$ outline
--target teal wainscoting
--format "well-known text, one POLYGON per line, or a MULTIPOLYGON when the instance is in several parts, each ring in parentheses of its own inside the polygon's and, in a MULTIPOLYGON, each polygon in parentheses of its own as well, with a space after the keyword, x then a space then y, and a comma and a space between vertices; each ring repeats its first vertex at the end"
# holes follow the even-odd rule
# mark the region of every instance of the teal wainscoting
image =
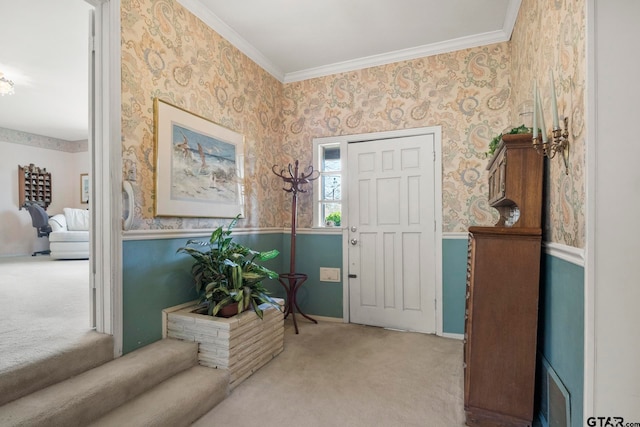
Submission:
MULTIPOLYGON (((176 252, 188 239, 175 239, 129 240, 123 241, 123 353, 127 353, 156 341, 162 338, 162 309, 194 300, 196 296, 190 272, 193 258, 176 252)), ((342 236, 338 234, 298 234, 296 239, 297 255, 296 271, 310 276, 298 292, 298 303, 304 312, 311 315, 342 318, 342 282, 320 282, 320 267, 342 268, 342 236)), ((236 241, 259 251, 277 249, 281 252, 280 256, 263 264, 269 268, 280 273, 289 271, 290 234, 276 233, 237 234, 236 241)), ((276 297, 285 297, 284 289, 277 280, 266 281, 266 288, 276 297)))
POLYGON ((455 239, 443 239, 442 246, 443 256, 442 284, 443 326, 443 332, 451 334, 464 334, 464 328, 465 297, 466 287, 467 249, 468 242, 466 238, 457 238, 455 239))
POLYGON ((571 416, 571 427, 579 427, 583 425, 584 351, 584 271, 583 267, 550 255, 543 255, 541 282, 539 334, 539 351, 549 363, 568 391, 570 396, 571 416))
MULTIPOLYGON (((190 256, 175 253, 188 239, 154 239, 150 240, 127 240, 123 242, 123 352, 126 353, 161 339, 162 331, 161 310, 196 298, 190 273, 192 262, 190 256)), ((319 282, 319 267, 342 268, 342 238, 340 234, 312 233, 298 233, 297 238, 297 272, 308 274, 308 280, 298 291, 298 303, 303 311, 311 315, 343 318, 343 282, 319 282)), ((467 239, 443 239, 443 329, 444 333, 459 334, 464 333, 467 239)), ((236 235, 237 241, 260 251, 278 249, 281 253, 279 257, 268 262, 266 266, 278 272, 289 272, 290 233, 256 233, 248 235, 236 235)), ((268 289, 277 297, 284 297, 284 290, 278 282, 274 280, 266 283, 268 289)), ((549 361, 554 364, 552 356, 549 361)))
POLYGON ((185 256, 176 254, 176 250, 185 243, 185 239, 164 239, 156 240, 123 241, 123 353, 127 353, 156 341, 162 338, 162 323, 161 312, 165 308, 180 304, 196 298, 193 282, 189 272, 191 264, 185 256))
MULTIPOLYGON (((298 233, 296 240, 296 272, 307 274, 308 278, 297 293, 297 301, 302 311, 307 314, 328 317, 343 318, 343 289, 342 282, 323 282, 319 280, 320 267, 339 268, 342 276, 342 234, 302 234, 298 233)), ((289 272, 291 234, 285 234, 283 238, 282 261, 281 272, 289 272)), ((284 295, 284 290, 280 290, 278 295, 284 295)))
MULTIPOLYGON (((161 312, 165 308, 180 304, 197 298, 190 272, 193 262, 190 256, 176 253, 177 249, 185 244, 188 239, 178 239, 128 240, 123 242, 123 353, 127 353, 156 341, 162 338, 162 321, 161 312)), ((274 249, 280 250, 282 246, 282 233, 271 234, 239 235, 234 238, 239 242, 259 251, 274 249)), ((282 260, 282 256, 263 264, 277 271, 281 268, 282 260)), ((269 289, 279 290, 280 286, 277 282, 266 284, 269 289)))

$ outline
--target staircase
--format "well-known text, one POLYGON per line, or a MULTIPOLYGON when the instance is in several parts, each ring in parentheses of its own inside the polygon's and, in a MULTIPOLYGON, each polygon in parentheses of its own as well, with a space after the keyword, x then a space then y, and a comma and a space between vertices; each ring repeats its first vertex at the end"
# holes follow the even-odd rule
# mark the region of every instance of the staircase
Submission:
POLYGON ((60 356, 0 376, 0 416, 0 426, 172 426, 188 426, 224 399, 228 393, 229 377, 226 371, 198 366, 197 361, 198 344, 194 343, 165 339, 149 345, 117 359, 112 359, 113 345, 111 336, 96 334, 93 344, 79 347, 60 356))

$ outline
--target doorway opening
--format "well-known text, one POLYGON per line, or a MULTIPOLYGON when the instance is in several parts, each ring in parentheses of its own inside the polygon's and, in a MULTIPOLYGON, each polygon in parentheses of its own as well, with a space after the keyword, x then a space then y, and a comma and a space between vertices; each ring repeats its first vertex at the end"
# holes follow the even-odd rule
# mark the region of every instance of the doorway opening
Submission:
MULTIPOLYGON (((80 19, 85 23, 90 22, 94 37, 87 37, 87 31, 77 35, 85 46, 88 39, 91 61, 80 61, 92 81, 90 97, 87 106, 90 110, 87 115, 91 117, 88 134, 89 156, 87 167, 90 177, 90 188, 89 209, 91 217, 89 260, 85 262, 85 271, 79 274, 83 289, 81 304, 88 313, 81 317, 88 333, 94 325, 95 331, 114 336, 114 357, 122 354, 121 263, 121 230, 118 218, 122 209, 118 177, 111 177, 110 170, 120 170, 121 148, 119 144, 120 126, 120 78, 119 67, 120 59, 119 0, 86 0, 80 19), (88 19, 86 11, 93 12, 93 20, 88 19), (89 301, 93 303, 90 311, 89 301)), ((28 303, 26 311, 39 309, 45 317, 55 308, 65 310, 62 302, 56 308, 52 296, 45 291, 28 303)), ((36 6, 30 13, 30 18, 40 11, 36 6)), ((39 358, 46 356, 38 350, 36 342, 35 350, 39 358)), ((52 333, 52 328, 43 329, 45 335, 52 333)), ((46 14, 45 21, 51 20, 50 14, 46 14)), ((58 20, 54 20, 56 26, 61 24, 58 20)), ((61 300, 68 301, 69 297, 61 300)))
MULTIPOLYGON (((15 22, 8 26, 16 35, 12 43, 16 48, 7 51, 3 58, 21 71, 18 90, 14 95, 16 115, 25 106, 29 107, 29 124, 35 127, 25 127, 19 119, 13 121, 18 131, 8 132, 8 141, 17 143, 9 151, 11 175, 15 180, 15 162, 19 165, 32 163, 49 169, 52 179, 47 181, 48 192, 45 201, 48 216, 64 217, 64 210, 70 208, 75 213, 85 213, 89 205, 81 196, 82 178, 91 168, 90 144, 86 120, 89 114, 87 91, 88 69, 88 15, 95 6, 86 2, 64 2, 54 5, 25 1, 10 7, 15 22), (57 77, 72 76, 71 83, 54 83, 57 77), (44 105, 50 107, 44 114, 37 108, 44 105), (65 100, 58 92, 62 88, 68 95, 65 100), (55 49, 66 49, 58 55, 51 54, 55 49), (55 127, 45 120, 54 118, 55 127), (21 134, 32 135, 26 142, 21 134), (55 35, 46 36, 54 28, 55 35)), ((46 254, 31 256, 32 251, 47 248, 47 237, 37 237, 32 227, 25 234, 14 222, 15 236, 24 234, 19 248, 7 244, 6 256, 0 260, 2 308, 0 333, 2 337, 0 372, 52 355, 82 339, 93 327, 90 304, 90 256, 86 234, 74 241, 67 241, 57 260, 46 254)), ((82 229, 87 225, 77 217, 82 229)), ((40 191, 38 182, 31 190, 40 191)), ((41 199, 31 192, 32 200, 41 199)), ((26 210, 17 213, 24 218, 26 210)), ((58 228, 66 229, 63 221, 58 228)))

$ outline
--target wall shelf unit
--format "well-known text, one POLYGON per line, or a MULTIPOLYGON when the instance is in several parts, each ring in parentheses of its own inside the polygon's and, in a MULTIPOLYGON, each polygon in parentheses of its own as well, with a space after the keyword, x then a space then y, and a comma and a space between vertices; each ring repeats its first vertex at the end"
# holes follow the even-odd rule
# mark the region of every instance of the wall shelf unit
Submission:
POLYGON ((52 201, 52 180, 51 173, 47 172, 46 168, 42 168, 38 167, 33 164, 26 166, 18 166, 19 202, 19 209, 25 208, 32 204, 38 204, 46 210, 52 201))

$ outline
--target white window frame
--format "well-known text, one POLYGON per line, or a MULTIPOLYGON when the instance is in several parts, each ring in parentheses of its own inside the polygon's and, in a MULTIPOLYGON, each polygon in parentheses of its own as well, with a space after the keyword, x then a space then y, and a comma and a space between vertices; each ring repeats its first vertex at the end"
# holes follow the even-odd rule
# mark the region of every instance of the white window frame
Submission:
POLYGON ((313 181, 313 228, 323 228, 330 229, 334 228, 338 229, 343 228, 346 222, 345 211, 346 196, 345 187, 346 154, 347 142, 344 137, 337 138, 333 137, 327 138, 317 138, 313 140, 313 163, 314 167, 320 174, 319 178, 313 181), (330 202, 321 198, 322 192, 321 186, 322 184, 322 176, 327 174, 334 175, 340 175, 341 185, 341 197, 339 201, 341 207, 341 226, 337 227, 330 227, 325 225, 321 219, 321 204, 330 202), (339 173, 335 172, 325 173, 322 172, 322 160, 321 151, 324 146, 338 146, 340 154, 340 169, 339 173))

